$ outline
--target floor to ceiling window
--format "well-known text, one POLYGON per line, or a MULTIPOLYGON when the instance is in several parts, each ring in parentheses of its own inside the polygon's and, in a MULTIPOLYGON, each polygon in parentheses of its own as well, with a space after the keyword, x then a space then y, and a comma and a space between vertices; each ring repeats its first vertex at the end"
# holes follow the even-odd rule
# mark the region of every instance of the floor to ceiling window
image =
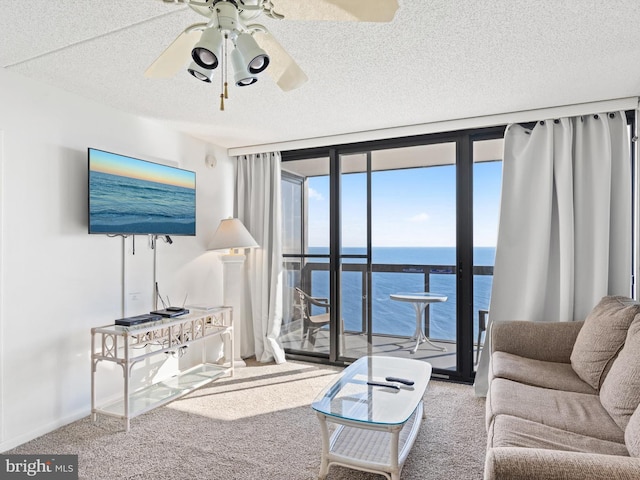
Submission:
POLYGON ((430 361, 437 375, 464 380, 472 379, 475 360, 484 338, 482 323, 488 310, 496 240, 501 176, 502 128, 482 130, 316 150, 283 153, 283 209, 285 249, 284 323, 280 340, 290 356, 333 362, 348 362, 365 355, 391 355, 430 361), (441 301, 426 304, 402 296, 426 292, 436 294, 441 301))

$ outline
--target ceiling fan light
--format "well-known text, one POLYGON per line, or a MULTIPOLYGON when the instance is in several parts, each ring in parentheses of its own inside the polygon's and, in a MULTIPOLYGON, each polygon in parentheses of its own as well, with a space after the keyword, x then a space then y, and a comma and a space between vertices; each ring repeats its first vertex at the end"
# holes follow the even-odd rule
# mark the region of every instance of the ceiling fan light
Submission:
POLYGON ((262 56, 258 56, 251 61, 249 65, 249 69, 253 71, 260 72, 264 70, 266 68, 265 61, 268 63, 268 57, 262 56))
POLYGON ((236 86, 241 86, 239 87, 247 86, 251 85, 257 82, 259 80, 255 77, 247 77, 236 81, 236 86))
POLYGON ((234 71, 234 82, 236 86, 242 87, 251 85, 257 82, 258 79, 256 75, 249 73, 245 65, 244 59, 238 49, 234 49, 231 53, 231 59, 234 71))
POLYGON ((216 68, 218 63, 217 56, 209 50, 205 48, 199 47, 193 50, 193 58, 198 61, 201 66, 207 68, 212 69, 216 68))
POLYGON ((211 70, 215 69, 218 65, 222 50, 223 38, 222 33, 216 28, 212 27, 203 31, 200 39, 193 48, 191 53, 193 59, 200 67, 211 70))
POLYGON ((213 74, 213 70, 204 68, 199 65, 194 61, 189 66, 187 70, 193 76, 197 79, 205 82, 210 84, 213 74))
POLYGON ((257 74, 263 71, 268 67, 270 60, 268 55, 256 42, 252 35, 246 33, 242 33, 237 36, 236 43, 236 47, 240 52, 246 63, 245 66, 249 73, 257 74))

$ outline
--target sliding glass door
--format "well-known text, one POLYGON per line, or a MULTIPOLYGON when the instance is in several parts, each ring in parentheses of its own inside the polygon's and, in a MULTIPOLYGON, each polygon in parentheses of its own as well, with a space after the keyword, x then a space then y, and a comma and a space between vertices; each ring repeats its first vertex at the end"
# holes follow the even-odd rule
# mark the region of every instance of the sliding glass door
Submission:
POLYGON ((343 357, 356 358, 368 354, 390 355, 429 360, 435 368, 456 370, 456 280, 455 276, 456 248, 456 146, 453 141, 428 145, 376 150, 368 153, 340 155, 341 178, 340 203, 341 226, 339 263, 342 316, 344 328, 340 335, 343 357), (398 294, 435 293, 444 301, 426 305, 421 297, 399 299, 398 294))
POLYGON ((317 158, 300 162, 290 162, 282 172, 283 251, 284 260, 283 305, 283 325, 279 339, 288 352, 298 352, 312 356, 329 357, 330 347, 328 308, 311 302, 307 297, 324 300, 316 303, 328 303, 330 283, 329 279, 330 223, 329 168, 328 158, 317 158))
POLYGON ((338 353, 340 358, 358 358, 370 354, 371 334, 370 289, 371 285, 370 272, 371 263, 370 242, 370 215, 369 211, 370 199, 370 153, 354 153, 337 156, 337 169, 339 173, 339 182, 335 182, 334 187, 339 190, 339 230, 335 236, 338 254, 335 259, 338 278, 340 305, 340 330, 338 338, 338 353))
POLYGON ((475 139, 472 146, 473 160, 473 273, 473 310, 474 370, 477 366, 480 352, 484 343, 489 313, 489 307, 497 240, 500 198, 502 178, 502 160, 503 138, 490 138, 488 139, 475 139))
POLYGON ((283 211, 287 244, 285 251, 285 316, 281 340, 289 356, 337 362, 349 362, 364 355, 387 355, 418 359, 430 362, 436 375, 464 380, 472 379, 477 352, 483 341, 482 319, 487 317, 495 248, 497 221, 497 202, 500 186, 502 128, 481 131, 416 137, 410 139, 354 145, 311 151, 283 153, 283 211), (313 298, 311 304, 300 297, 299 289, 313 298), (426 292, 433 296, 425 301, 426 292))

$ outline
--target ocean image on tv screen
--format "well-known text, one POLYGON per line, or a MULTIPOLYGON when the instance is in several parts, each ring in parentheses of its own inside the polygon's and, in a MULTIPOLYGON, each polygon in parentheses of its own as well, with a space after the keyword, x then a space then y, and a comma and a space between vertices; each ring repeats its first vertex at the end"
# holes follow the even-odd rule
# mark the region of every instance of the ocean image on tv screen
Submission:
POLYGON ((101 151, 89 148, 89 233, 149 234, 168 235, 195 235, 195 173, 189 171, 101 151))

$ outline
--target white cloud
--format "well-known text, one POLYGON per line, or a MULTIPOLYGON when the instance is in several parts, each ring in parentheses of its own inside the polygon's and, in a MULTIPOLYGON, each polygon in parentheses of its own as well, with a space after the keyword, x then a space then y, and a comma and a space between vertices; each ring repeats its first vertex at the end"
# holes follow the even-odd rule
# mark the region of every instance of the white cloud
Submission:
POLYGON ((323 195, 317 191, 312 188, 309 188, 308 191, 308 197, 309 199, 320 200, 320 201, 324 199, 323 195))
POLYGON ((421 213, 409 218, 408 221, 418 223, 427 221, 431 217, 426 213, 421 213))

